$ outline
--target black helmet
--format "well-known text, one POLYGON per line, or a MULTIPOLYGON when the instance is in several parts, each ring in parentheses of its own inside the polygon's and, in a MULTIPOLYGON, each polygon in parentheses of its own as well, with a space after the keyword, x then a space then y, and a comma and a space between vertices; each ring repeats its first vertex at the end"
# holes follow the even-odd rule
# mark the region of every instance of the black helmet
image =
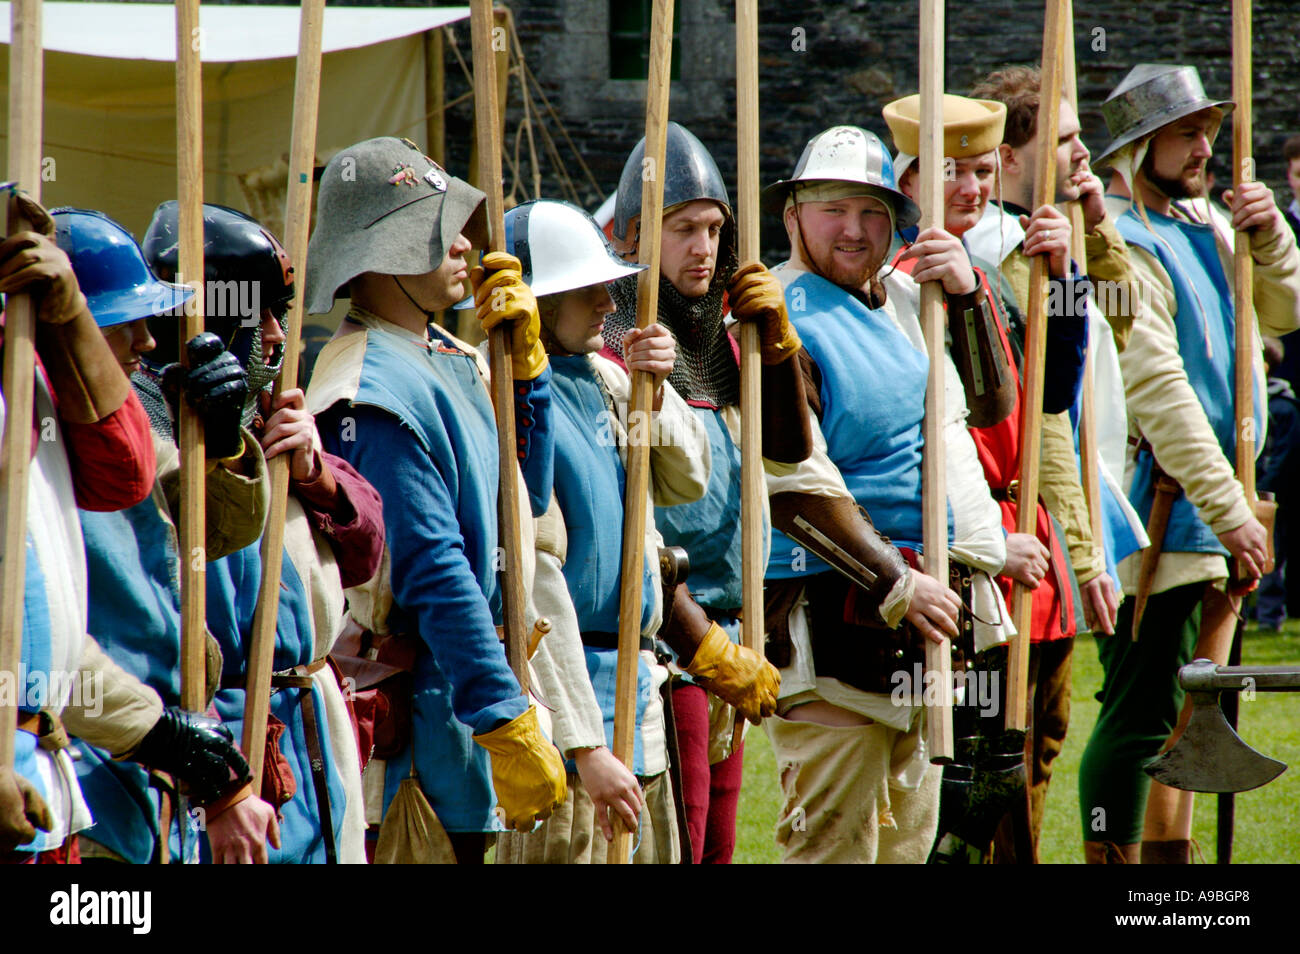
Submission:
MULTIPOLYGON (((728 219, 733 215, 726 187, 714 160, 700 140, 679 124, 669 121, 666 132, 663 209, 667 209, 679 204, 699 199, 711 199, 721 204, 728 219)), ((629 240, 628 229, 631 219, 640 215, 643 177, 649 171, 643 169, 646 146, 644 136, 634 148, 626 162, 620 178, 612 225, 613 237, 622 240, 629 240)))
MULTIPOLYGON (((205 330, 215 333, 246 368, 255 333, 260 332, 262 311, 269 308, 281 321, 293 296, 293 269, 287 253, 277 239, 249 215, 214 203, 203 205, 205 302, 205 330)), ((165 280, 184 281, 189 276, 178 276, 178 203, 171 199, 157 207, 141 246, 154 273, 165 280)), ((177 360, 179 349, 179 330, 173 322, 150 327, 159 346, 149 358, 158 366, 177 360)))

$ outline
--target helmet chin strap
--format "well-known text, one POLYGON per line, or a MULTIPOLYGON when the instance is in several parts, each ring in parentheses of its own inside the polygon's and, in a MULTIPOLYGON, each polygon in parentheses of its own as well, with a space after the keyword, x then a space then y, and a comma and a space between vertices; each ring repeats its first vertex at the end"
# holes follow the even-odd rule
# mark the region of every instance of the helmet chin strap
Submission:
POLYGON ((427 321, 431 323, 435 321, 436 312, 426 309, 418 303, 406 288, 402 284, 396 275, 392 275, 393 279, 397 286, 403 293, 414 307, 426 317, 427 321))

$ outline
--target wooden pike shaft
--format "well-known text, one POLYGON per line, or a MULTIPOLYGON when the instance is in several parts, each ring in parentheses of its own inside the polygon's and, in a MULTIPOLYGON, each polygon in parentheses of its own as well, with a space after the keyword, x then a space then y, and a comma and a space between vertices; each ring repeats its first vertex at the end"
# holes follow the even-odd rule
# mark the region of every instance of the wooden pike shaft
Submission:
MULTIPOLYGON (((1096 344, 1089 328, 1089 342, 1086 354, 1082 388, 1079 433, 1082 485, 1088 509, 1092 537, 1098 548, 1103 545, 1102 511, 1097 434, 1094 373, 1096 344)), ((1077 113, 1077 80, 1072 0, 1066 0, 1064 15, 1063 83, 1065 100, 1077 113)), ((1066 209, 1072 231, 1071 257, 1083 268, 1086 261, 1085 226, 1081 203, 1077 201, 1070 201, 1066 209)), ((1086 313, 1081 320, 1091 322, 1086 313)))
MULTIPOLYGON (((18 686, 24 606, 28 486, 35 379, 35 311, 31 295, 6 295, 3 364, 4 431, 0 451, 0 517, 4 531, 0 542, 0 677, 18 686)), ((9 54, 8 145, 8 176, 39 202, 41 185, 42 102, 43 80, 42 19, 41 0, 16 0, 11 5, 11 38, 9 54)), ((17 701, 12 693, 0 702, 0 768, 12 767, 15 760, 17 701)), ((7 235, 31 228, 19 212, 12 192, 8 197, 7 235)))
MULTIPOLYGON (((629 436, 640 435, 640 440, 628 441, 625 494, 613 748, 613 754, 630 769, 634 763, 635 703, 641 629, 646 502, 649 484, 648 428, 629 426, 629 436)), ((648 266, 639 276, 637 328, 644 328, 655 321, 657 315, 666 141, 670 76, 673 0, 654 0, 652 15, 650 61, 647 85, 645 155, 648 162, 643 175, 638 261, 648 266)), ((653 380, 648 372, 636 371, 632 377, 629 423, 646 419, 652 410, 653 380)), ((614 814, 614 838, 608 849, 608 863, 617 864, 630 862, 630 834, 614 814)))
MULTIPOLYGON (((761 363, 759 329, 754 322, 740 324, 739 342, 740 350, 742 589, 742 638, 745 645, 762 656, 765 643, 763 515, 763 497, 767 492, 761 457, 762 430, 761 363)), ((746 263, 760 259, 759 197, 759 162, 758 21, 757 0, 736 0, 737 113, 737 191, 736 208, 739 260, 746 263)), ((733 752, 738 748, 743 736, 744 717, 737 715, 733 732, 733 752)))
MULTIPOLYGON (((500 543, 504 556, 502 580, 503 608, 507 659, 525 695, 528 691, 527 642, 523 572, 521 499, 516 474, 518 470, 512 361, 512 330, 502 324, 489 333, 489 356, 498 441, 499 491, 498 502, 500 543)), ((501 135, 493 41, 494 21, 491 0, 476 0, 471 4, 476 143, 479 187, 486 193, 490 240, 489 251, 504 251, 504 207, 501 176, 501 135)))
MULTIPOLYGON (((302 0, 285 214, 285 248, 295 269, 294 296, 289 312, 283 364, 274 392, 277 397, 287 382, 291 388, 297 385, 310 220, 321 65, 324 0, 302 0)), ((289 488, 289 454, 280 454, 268 462, 271 490, 270 508, 260 551, 262 573, 247 670, 242 746, 253 774, 254 791, 260 791, 274 657, 289 488)))
MULTIPOLYGON (((1254 370, 1256 353, 1253 299, 1253 261, 1250 249, 1250 234, 1237 230, 1234 235, 1235 367, 1235 410, 1238 423, 1235 460, 1236 472, 1252 510, 1256 502, 1255 468, 1257 441, 1254 413, 1254 370)), ((1252 0, 1232 0, 1233 99, 1236 104, 1233 114, 1233 183, 1235 189, 1254 178, 1254 162, 1252 152, 1252 0)))
MULTIPOLYGON (((199 0, 176 0, 176 82, 178 191, 178 279, 196 289, 185 309, 183 342, 203 332, 205 296, 203 245, 203 167, 201 67, 202 34, 199 27, 199 0)), ((206 464, 205 440, 200 419, 187 402, 180 401, 178 414, 181 478, 181 516, 179 530, 182 608, 181 688, 182 706, 192 711, 202 711, 205 694, 206 593, 205 588, 205 486, 206 464)), ((182 347, 180 361, 187 364, 186 348, 182 347)))
MULTIPOLYGON (((1037 254, 1031 263, 1024 357, 1024 379, 1020 439, 1021 458, 1017 510, 1017 533, 1036 534, 1038 491, 1038 463, 1041 446, 1041 430, 1045 356, 1047 258, 1037 254)), ((1056 187, 1056 158, 1062 79, 1062 50, 1064 43, 1064 0, 1048 0, 1046 7, 1041 73, 1042 79, 1037 125, 1036 163, 1033 201, 1035 208, 1054 202, 1056 187)), ((1025 729, 1028 699, 1028 673, 1032 604, 1031 591, 1018 582, 1012 589, 1012 618, 1017 631, 1010 649, 1006 728, 1021 730, 1025 729)))
MULTIPOLYGON (((946 357, 943 285, 937 280, 920 285, 920 321, 929 358, 924 424, 924 442, 922 484, 924 571, 945 586, 948 580, 948 540, 945 450, 943 430, 945 415, 944 372, 946 357)), ((944 66, 944 0, 920 0, 920 86, 921 108, 918 174, 922 229, 944 226, 944 195, 942 173, 944 158, 943 113, 944 66)), ((927 743, 932 761, 943 762, 953 759, 951 643, 946 639, 939 643, 925 640, 926 671, 935 674, 940 693, 938 702, 927 710, 927 743)))

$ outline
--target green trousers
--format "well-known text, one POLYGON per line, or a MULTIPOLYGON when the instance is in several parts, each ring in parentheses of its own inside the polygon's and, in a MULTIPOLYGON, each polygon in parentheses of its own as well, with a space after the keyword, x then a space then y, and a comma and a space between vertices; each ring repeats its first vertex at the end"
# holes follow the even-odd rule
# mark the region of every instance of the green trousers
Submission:
POLYGON ((1120 610, 1115 636, 1095 637, 1104 674, 1102 689, 1097 695, 1102 707, 1080 762, 1079 775, 1080 813, 1084 840, 1122 845, 1141 842, 1150 779, 1142 767, 1159 753, 1176 724, 1185 698, 1176 678, 1179 668, 1189 662, 1197 641, 1204 582, 1172 589, 1149 597, 1137 641, 1131 639, 1134 599, 1126 599, 1120 610))

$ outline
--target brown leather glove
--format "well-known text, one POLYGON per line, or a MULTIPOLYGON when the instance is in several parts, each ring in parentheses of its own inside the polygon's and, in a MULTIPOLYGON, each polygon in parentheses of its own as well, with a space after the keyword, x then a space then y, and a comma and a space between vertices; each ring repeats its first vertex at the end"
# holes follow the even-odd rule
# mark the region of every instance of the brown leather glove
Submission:
POLYGON ((36 836, 37 829, 47 832, 52 828, 53 821, 49 808, 31 782, 8 767, 0 767, 0 856, 6 855, 19 846, 31 842, 36 836))
POLYGON ((754 321, 760 322, 762 360, 766 366, 783 363, 796 354, 801 346, 799 336, 789 320, 782 285, 760 261, 744 264, 735 274, 728 289, 728 299, 733 317, 739 322, 754 321))
POLYGON ((867 606, 878 613, 882 621, 893 627, 907 609, 905 600, 888 619, 882 608, 898 582, 908 574, 909 569, 900 552, 874 528, 865 512, 850 498, 824 496, 793 492, 773 494, 770 500, 773 527, 783 532, 801 546, 826 562, 864 590, 867 606))
POLYGON ((35 297, 37 318, 36 347, 59 402, 59 417, 75 423, 95 423, 120 408, 130 395, 130 384, 99 329, 80 290, 68 256, 53 242, 53 224, 45 210, 26 196, 17 197, 22 212, 38 231, 19 232, 0 243, 0 294, 29 293, 35 297))
POLYGON ((658 636, 665 641, 678 657, 678 664, 704 688, 735 708, 754 724, 775 711, 780 676, 776 668, 750 649, 732 643, 724 630, 710 619, 690 595, 684 584, 679 584, 671 598, 665 600, 665 619, 658 636))

